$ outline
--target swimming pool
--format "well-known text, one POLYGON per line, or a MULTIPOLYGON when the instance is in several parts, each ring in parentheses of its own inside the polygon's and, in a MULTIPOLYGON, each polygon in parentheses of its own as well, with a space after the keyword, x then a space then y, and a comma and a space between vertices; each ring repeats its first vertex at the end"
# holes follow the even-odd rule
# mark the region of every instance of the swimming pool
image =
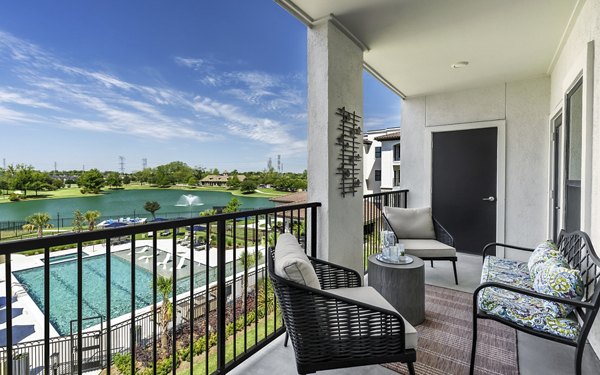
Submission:
MULTIPOLYGON (((49 263, 51 264, 63 261, 69 260, 73 260, 77 259, 77 255, 76 253, 74 254, 69 254, 65 255, 55 256, 49 258, 49 263)), ((85 254, 81 255, 84 257, 88 257, 88 254, 83 253, 85 254)), ((42 262, 45 262, 44 258, 41 258, 42 262)))
MULTIPOLYGON (((68 260, 57 263, 50 262, 50 323, 61 336, 70 334, 70 327, 71 321, 77 321, 77 260, 68 260)), ((83 318, 102 317, 106 322, 106 255, 83 257, 83 296, 82 300, 83 318)), ((111 257, 111 318, 115 318, 131 312, 131 263, 114 254, 111 257)), ((13 272, 18 281, 26 286, 29 294, 43 313, 44 309, 44 270, 42 266, 13 272)), ((135 270, 135 302, 136 310, 152 304, 152 273, 136 265, 135 270)), ((195 288, 205 285, 206 279, 205 267, 199 266, 195 267, 194 283, 195 288)), ((190 281, 187 277, 177 280, 177 293, 182 293, 190 290, 190 281)), ((83 329, 99 323, 98 319, 83 322, 83 329)), ((216 267, 209 270, 210 282, 216 281, 216 267)), ((226 265, 226 276, 232 275, 233 262, 226 265)), ((158 293, 157 302, 162 301, 162 297, 158 293)))

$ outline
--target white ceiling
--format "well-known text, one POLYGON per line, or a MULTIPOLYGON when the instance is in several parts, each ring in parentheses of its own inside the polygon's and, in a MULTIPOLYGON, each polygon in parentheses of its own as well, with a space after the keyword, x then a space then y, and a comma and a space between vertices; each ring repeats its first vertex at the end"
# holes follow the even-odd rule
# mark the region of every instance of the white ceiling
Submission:
POLYGON ((364 54, 364 61, 406 96, 415 96, 535 77, 548 74, 572 15, 579 9, 578 0, 291 0, 283 0, 299 8, 315 21, 332 14, 354 35, 369 48, 364 54), (451 64, 464 60, 469 61, 469 65, 462 69, 452 69, 451 64))

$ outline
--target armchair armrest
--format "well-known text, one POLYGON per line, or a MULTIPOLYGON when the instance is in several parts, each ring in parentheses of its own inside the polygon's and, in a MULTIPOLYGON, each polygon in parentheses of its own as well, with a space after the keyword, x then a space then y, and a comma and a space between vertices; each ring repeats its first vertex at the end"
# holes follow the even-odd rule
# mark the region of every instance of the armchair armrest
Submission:
POLYGON ((477 305, 477 300, 479 292, 483 289, 491 287, 494 287, 537 298, 553 302, 561 303, 569 305, 580 308, 592 308, 595 306, 590 303, 577 300, 558 297, 552 296, 545 294, 539 293, 531 290, 502 283, 496 282, 485 282, 478 286, 473 293, 473 303, 474 309, 477 305))
POLYGON ((435 236, 436 234, 436 240, 445 244, 449 246, 454 247, 455 246, 453 237, 452 236, 436 219, 432 217, 433 222, 434 226, 435 236))
POLYGON ((493 242, 495 243, 490 243, 484 246, 482 254, 483 260, 487 256, 488 250, 489 252, 492 247, 499 247, 497 246, 508 248, 532 252, 536 249, 518 246, 499 243, 493 242))
POLYGON ((322 289, 332 289, 354 287, 358 287, 362 286, 362 278, 358 272, 349 268, 345 267, 322 260, 308 256, 309 259, 313 265, 322 289))

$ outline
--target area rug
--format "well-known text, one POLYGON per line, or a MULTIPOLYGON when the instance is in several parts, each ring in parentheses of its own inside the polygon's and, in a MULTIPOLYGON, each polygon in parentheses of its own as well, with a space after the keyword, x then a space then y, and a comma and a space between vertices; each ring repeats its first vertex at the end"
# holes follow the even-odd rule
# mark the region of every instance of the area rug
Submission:
MULTIPOLYGON (((422 324, 416 327, 418 334, 417 361, 415 365, 416 374, 423 375, 430 375, 469 374, 472 331, 472 294, 434 286, 426 285, 426 296, 425 300, 426 318, 422 324)), ((489 320, 479 320, 478 327, 478 338, 475 374, 518 375, 517 338, 515 330, 511 328, 489 320)), ((409 374, 406 365, 399 363, 392 363, 383 365, 401 374, 409 374)))

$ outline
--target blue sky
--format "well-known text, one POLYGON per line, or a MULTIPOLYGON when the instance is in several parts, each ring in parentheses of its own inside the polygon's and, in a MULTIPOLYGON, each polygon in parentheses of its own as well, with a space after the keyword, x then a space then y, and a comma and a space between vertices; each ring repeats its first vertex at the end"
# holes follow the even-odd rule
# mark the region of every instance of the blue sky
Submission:
MULTIPOLYGON (((5 158, 7 163, 28 163, 42 170, 62 169, 98 168, 102 170, 118 170, 118 156, 125 156, 126 172, 142 169, 142 158, 147 158, 149 167, 180 159, 190 165, 223 170, 263 170, 270 156, 274 161, 280 153, 285 171, 301 171, 306 168, 307 149, 306 88, 306 28, 271 0, 249 1, 94 1, 6 1, 0 4, 0 159, 5 158)), ((398 126, 400 117, 400 99, 365 72, 365 128, 369 129, 398 126)))

